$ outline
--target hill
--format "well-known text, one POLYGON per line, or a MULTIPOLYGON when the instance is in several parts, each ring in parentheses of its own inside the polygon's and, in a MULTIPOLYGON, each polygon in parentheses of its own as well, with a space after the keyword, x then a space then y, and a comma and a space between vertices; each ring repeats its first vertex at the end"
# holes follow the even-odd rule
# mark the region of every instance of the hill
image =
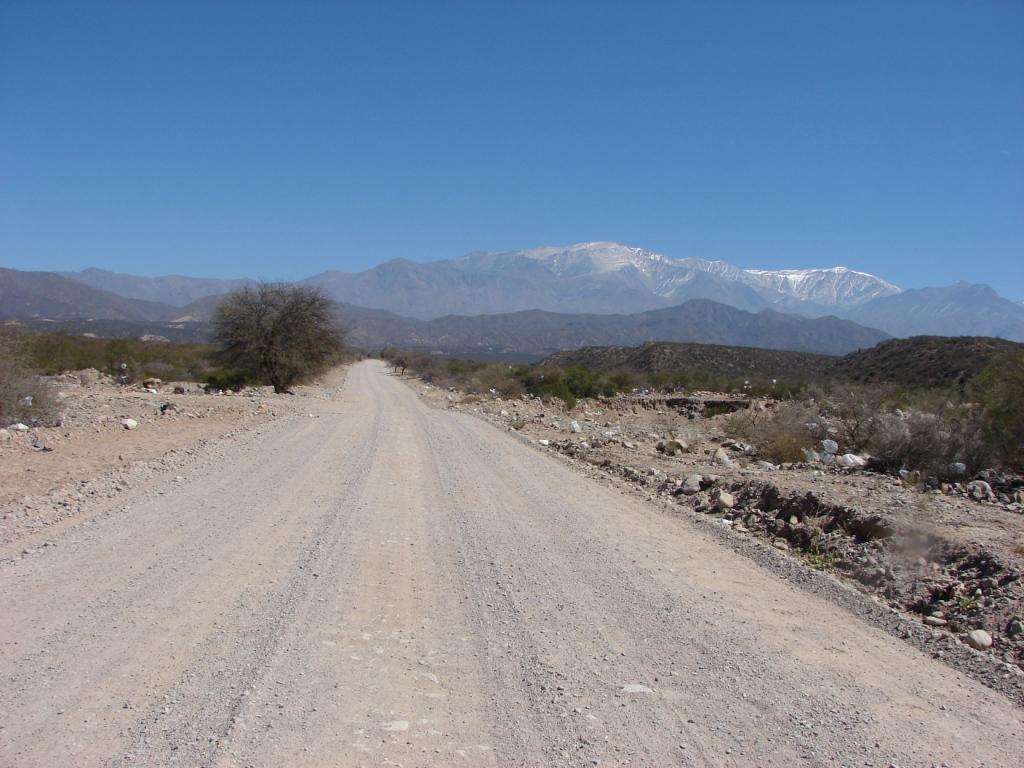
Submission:
POLYGON ((517 356, 538 359, 562 350, 601 345, 633 346, 655 341, 695 342, 811 352, 837 355, 876 344, 887 337, 885 333, 832 317, 814 319, 767 310, 755 314, 706 300, 692 300, 675 307, 626 315, 559 314, 537 310, 494 315, 444 317, 428 321, 411 320, 369 309, 350 315, 352 308, 342 308, 342 318, 349 317, 350 338, 369 349, 387 345, 470 356, 517 356))
POLYGON ((732 377, 783 378, 807 378, 821 376, 835 363, 836 357, 811 353, 694 343, 650 343, 637 347, 612 346, 606 347, 589 347, 557 353, 545 359, 542 364, 560 367, 580 365, 596 371, 624 371, 646 373, 655 373, 696 370, 732 377))
POLYGON ((835 362, 829 373, 861 383, 890 383, 908 386, 933 387, 952 387, 969 380, 987 366, 995 356, 1008 351, 1024 349, 1024 344, 988 337, 952 337, 918 336, 906 339, 891 339, 871 348, 852 353, 835 362))

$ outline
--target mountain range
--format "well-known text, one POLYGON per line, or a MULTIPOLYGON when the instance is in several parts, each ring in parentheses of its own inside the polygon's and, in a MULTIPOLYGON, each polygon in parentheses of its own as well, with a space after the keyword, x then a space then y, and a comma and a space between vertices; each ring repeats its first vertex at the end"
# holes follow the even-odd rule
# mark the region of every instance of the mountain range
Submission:
MULTIPOLYGON (((947 287, 904 290, 874 275, 842 267, 795 270, 745 270, 722 261, 671 257, 606 241, 496 253, 478 252, 455 259, 424 263, 396 259, 361 272, 325 271, 301 282, 322 287, 340 306, 351 336, 374 346, 380 343, 443 349, 486 349, 539 352, 588 344, 623 344, 657 340, 743 344, 839 354, 865 346, 866 339, 918 335, 984 335, 1024 341, 1024 305, 1002 298, 990 286, 961 283, 947 287), (802 330, 789 339, 782 328, 802 330), (806 331, 816 323, 821 331, 806 331), (695 307, 708 314, 699 318, 695 307)), ((142 277, 96 269, 63 273, 0 270, 0 316, 34 320, 181 323, 208 322, 220 295, 252 282, 248 277, 228 280, 183 276, 142 277)))

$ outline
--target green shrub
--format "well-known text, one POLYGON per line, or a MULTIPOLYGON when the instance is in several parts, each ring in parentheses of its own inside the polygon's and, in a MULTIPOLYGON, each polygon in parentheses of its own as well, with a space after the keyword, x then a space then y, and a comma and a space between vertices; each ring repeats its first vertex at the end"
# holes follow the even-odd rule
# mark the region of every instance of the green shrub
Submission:
POLYGON ((986 437, 998 457, 1006 464, 1017 467, 1024 467, 1024 352, 1019 351, 997 356, 972 382, 972 390, 984 413, 986 437))

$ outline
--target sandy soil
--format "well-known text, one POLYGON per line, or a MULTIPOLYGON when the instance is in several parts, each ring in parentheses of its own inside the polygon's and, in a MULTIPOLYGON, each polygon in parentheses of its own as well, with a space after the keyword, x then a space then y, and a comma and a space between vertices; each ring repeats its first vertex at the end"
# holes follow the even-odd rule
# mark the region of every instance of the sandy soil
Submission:
POLYGON ((432 766, 566 766, 1017 765, 1024 750, 1024 711, 1002 696, 729 549, 693 523, 580 473, 471 415, 432 408, 379 363, 365 361, 295 409, 209 444, 174 476, 159 473, 112 499, 96 499, 52 537, 52 545, 23 555, 19 539, 0 547, 0 765, 432 766))

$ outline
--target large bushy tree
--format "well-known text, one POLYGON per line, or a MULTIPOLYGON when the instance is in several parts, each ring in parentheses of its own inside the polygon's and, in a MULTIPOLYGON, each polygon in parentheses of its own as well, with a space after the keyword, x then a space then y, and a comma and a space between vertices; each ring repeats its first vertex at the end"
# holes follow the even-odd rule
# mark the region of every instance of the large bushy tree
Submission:
POLYGON ((214 318, 214 340, 221 347, 220 356, 224 363, 251 377, 271 384, 277 393, 289 392, 291 387, 300 380, 320 373, 336 361, 343 349, 343 336, 333 317, 333 303, 318 287, 275 283, 265 283, 242 289, 228 295, 218 305, 214 318))

